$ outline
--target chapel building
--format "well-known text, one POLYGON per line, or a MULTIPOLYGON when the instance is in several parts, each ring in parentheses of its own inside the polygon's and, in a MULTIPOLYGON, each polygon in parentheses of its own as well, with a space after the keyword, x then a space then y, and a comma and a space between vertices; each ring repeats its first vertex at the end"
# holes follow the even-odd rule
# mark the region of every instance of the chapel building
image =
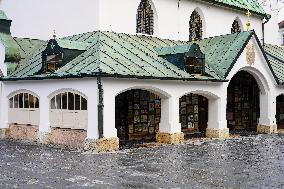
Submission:
POLYGON ((76 6, 76 1, 62 0, 55 5, 48 5, 49 1, 31 4, 29 0, 18 6, 11 6, 10 2, 4 0, 0 6, 0 64, 1 75, 0 84, 0 137, 35 141, 45 143, 68 145, 101 151, 117 150, 122 145, 129 143, 154 142, 174 144, 181 143, 192 136, 205 136, 211 138, 228 138, 230 133, 248 131, 271 134, 284 127, 284 49, 277 44, 276 40, 270 43, 275 35, 267 29, 267 24, 277 25, 274 12, 266 9, 269 5, 253 0, 234 1, 216 0, 87 0, 84 5, 76 6), (19 11, 23 7, 35 6, 30 12, 19 11), (46 38, 55 27, 59 27, 50 39, 46 38), (36 6, 47 7, 46 11, 37 9, 36 6), (64 10, 65 14, 59 14, 56 10, 64 10))

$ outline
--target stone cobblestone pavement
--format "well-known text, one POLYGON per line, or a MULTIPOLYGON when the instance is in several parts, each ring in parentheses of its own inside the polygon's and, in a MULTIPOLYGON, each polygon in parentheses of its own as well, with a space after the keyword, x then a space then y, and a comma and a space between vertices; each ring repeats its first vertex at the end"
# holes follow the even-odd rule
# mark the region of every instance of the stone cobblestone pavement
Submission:
POLYGON ((223 140, 187 142, 181 145, 167 145, 151 148, 143 148, 127 150, 112 153, 92 154, 83 152, 45 146, 38 146, 27 143, 22 143, 4 140, 0 140, 0 188, 118 188, 284 188, 284 134, 273 135, 259 135, 223 140))

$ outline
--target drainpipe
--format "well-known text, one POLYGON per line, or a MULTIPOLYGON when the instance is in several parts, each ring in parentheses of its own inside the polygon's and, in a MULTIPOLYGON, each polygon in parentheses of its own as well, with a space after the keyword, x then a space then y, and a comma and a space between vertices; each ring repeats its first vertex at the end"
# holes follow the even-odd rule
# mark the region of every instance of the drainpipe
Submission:
POLYGON ((97 83, 99 92, 99 96, 98 111, 98 124, 99 138, 103 138, 104 137, 103 134, 103 110, 104 106, 103 101, 103 89, 101 81, 101 69, 99 69, 99 72, 97 78, 97 83))
POLYGON ((264 35, 265 31, 264 32, 265 28, 265 24, 270 20, 269 16, 268 18, 266 18, 265 22, 262 23, 262 44, 264 48, 265 40, 265 33, 264 35))

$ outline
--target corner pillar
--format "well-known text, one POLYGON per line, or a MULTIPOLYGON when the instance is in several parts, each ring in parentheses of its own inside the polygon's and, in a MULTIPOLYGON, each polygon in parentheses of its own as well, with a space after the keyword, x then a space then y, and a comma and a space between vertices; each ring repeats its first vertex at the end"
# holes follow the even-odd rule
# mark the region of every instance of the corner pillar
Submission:
POLYGON ((38 142, 41 143, 49 143, 48 136, 49 138, 50 127, 49 116, 50 118, 49 105, 49 99, 44 97, 45 96, 41 96, 41 98, 39 98, 40 117, 39 129, 38 136, 38 142))
POLYGON ((183 143, 184 139, 184 135, 181 131, 181 125, 179 122, 179 99, 178 95, 170 98, 162 98, 161 101, 161 119, 159 131, 156 135, 156 138, 157 142, 161 143, 174 144, 183 143))
POLYGON ((103 122, 103 138, 99 138, 98 123, 98 104, 99 100, 98 98, 98 94, 96 94, 97 98, 96 99, 95 97, 96 101, 89 101, 90 104, 92 104, 93 108, 89 110, 89 115, 88 132, 88 138, 86 141, 84 150, 89 151, 93 151, 102 152, 111 151, 115 151, 119 149, 119 140, 117 136, 117 131, 115 127, 115 96, 113 91, 112 90, 113 88, 105 84, 103 84, 104 92, 104 99, 103 122), (96 131, 93 130, 96 129, 96 131))
POLYGON ((257 131, 258 133, 269 134, 277 133, 277 128, 276 119, 275 114, 276 116, 276 96, 272 95, 272 93, 268 93, 264 94, 260 94, 260 115, 259 122, 257 126, 257 131))

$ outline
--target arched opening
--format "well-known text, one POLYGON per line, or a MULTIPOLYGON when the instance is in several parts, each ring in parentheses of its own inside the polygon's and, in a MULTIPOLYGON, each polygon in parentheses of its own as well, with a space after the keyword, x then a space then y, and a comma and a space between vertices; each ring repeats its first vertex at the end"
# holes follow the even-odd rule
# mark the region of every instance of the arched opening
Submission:
POLYGON ((282 94, 276 97, 276 118, 277 128, 280 129, 284 129, 284 95, 282 94))
POLYGON ((49 137, 49 142, 55 144, 59 144, 76 147, 83 147, 84 143, 87 136, 88 118, 88 105, 87 98, 83 95, 73 90, 64 90, 53 94, 50 98, 49 112, 50 116, 49 119, 51 129, 49 137))
POLYGON ((115 126, 117 130, 117 135, 120 141, 120 145, 139 144, 139 143, 155 141, 156 134, 159 130, 159 125, 161 118, 161 98, 157 95, 153 93, 146 90, 138 89, 134 89, 123 92, 116 96, 115 101, 115 126))
POLYGON ((196 94, 189 94, 183 96, 179 99, 180 115, 180 120, 182 131, 185 135, 186 138, 194 137, 198 136, 199 137, 205 136, 206 128, 207 128, 208 116, 208 100, 206 97, 196 94))
POLYGON ((201 40, 203 36, 203 23, 200 15, 197 10, 194 10, 191 15, 190 17, 189 26, 189 41, 194 41, 201 40))
POLYGON ((141 1, 137 10, 136 21, 136 33, 140 33, 144 34, 153 35, 154 33, 154 12, 149 1, 150 0, 141 0, 141 1))
POLYGON ((227 91, 227 120, 228 128, 232 131, 243 131, 241 130, 250 131, 256 131, 260 115, 260 90, 256 80, 252 75, 245 71, 240 71, 232 78, 229 84, 227 91))
POLYGON ((17 93, 13 94, 14 95, 9 98, 9 103, 8 120, 9 124, 28 125, 34 125, 38 126, 39 124, 39 101, 38 97, 34 94, 32 94, 28 91, 18 91, 17 93))
POLYGON ((88 123, 87 98, 73 91, 66 91, 58 93, 50 98, 50 123, 51 127, 55 128, 74 129, 78 129, 87 130, 88 123))

